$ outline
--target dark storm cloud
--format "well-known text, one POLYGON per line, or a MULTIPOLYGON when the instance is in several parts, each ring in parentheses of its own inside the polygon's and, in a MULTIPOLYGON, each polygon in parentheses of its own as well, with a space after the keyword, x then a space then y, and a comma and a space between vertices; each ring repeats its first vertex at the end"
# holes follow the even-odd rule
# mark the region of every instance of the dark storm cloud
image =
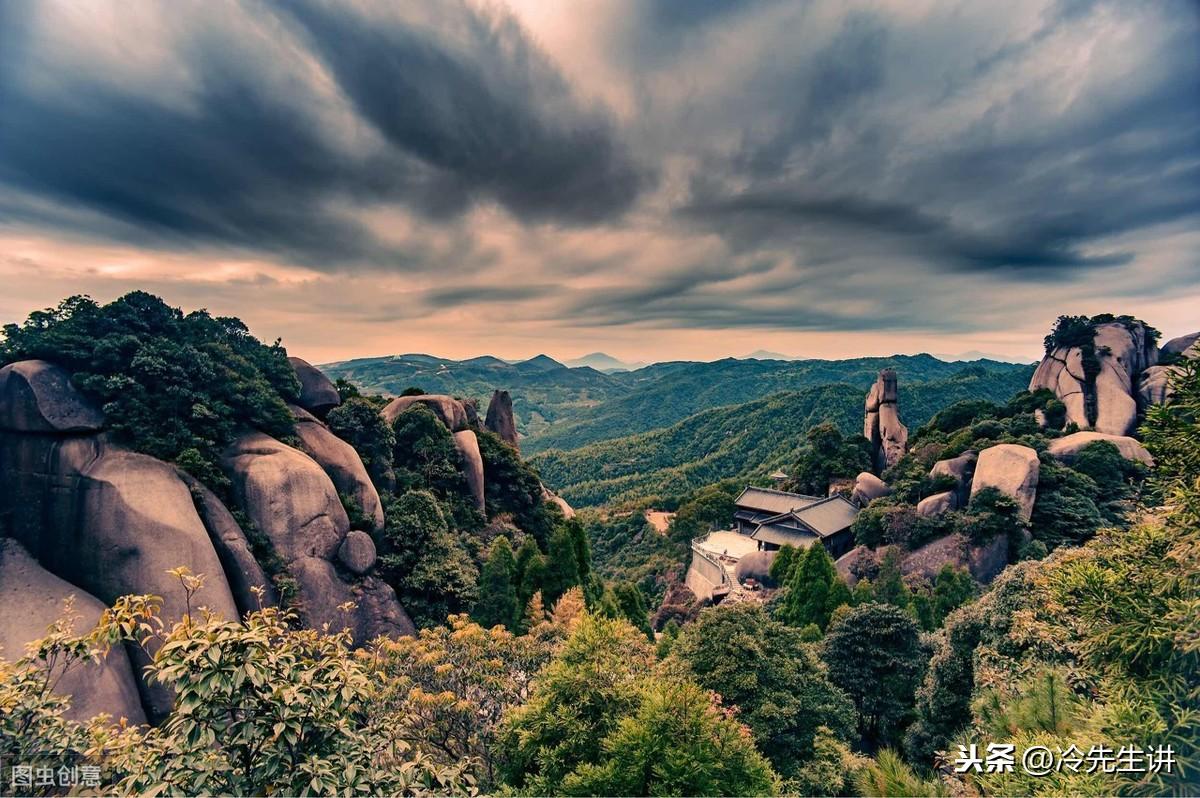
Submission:
POLYGON ((400 20, 365 21, 343 5, 332 11, 313 5, 281 5, 302 21, 311 41, 363 118, 382 133, 383 147, 344 142, 300 57, 281 65, 267 62, 288 57, 286 47, 264 54, 253 40, 237 41, 245 27, 261 26, 271 38, 287 40, 289 30, 259 5, 206 7, 202 13, 237 18, 214 33, 197 17, 195 34, 169 44, 195 84, 185 96, 165 99, 143 85, 128 85, 71 68, 67 58, 35 35, 36 6, 5 3, 0 54, 0 189, 7 186, 8 219, 64 227, 70 210, 87 209, 98 234, 136 244, 165 247, 224 246, 271 253, 323 270, 365 265, 417 270, 433 266, 419 241, 405 246, 383 243, 354 213, 360 203, 393 203, 448 224, 479 200, 494 199, 519 217, 572 222, 601 219, 621 213, 637 195, 647 177, 634 166, 604 111, 578 105, 550 63, 528 43, 513 19, 453 5, 459 23, 475 37, 457 50, 438 40, 436 29, 406 28, 400 20), (273 68, 287 75, 268 79, 273 68), (21 206, 19 195, 35 199, 21 206))
POLYGON ((554 294, 556 290, 554 286, 546 285, 488 285, 469 285, 437 289, 426 292, 423 297, 425 304, 434 308, 452 308, 466 304, 487 303, 506 303, 540 298, 554 294))
POLYGON ((532 46, 516 20, 454 3, 436 4, 438 25, 452 28, 462 41, 441 40, 434 32, 394 18, 350 12, 346 4, 305 1, 282 5, 308 32, 315 48, 364 117, 372 121, 394 146, 441 170, 463 193, 492 196, 517 215, 533 219, 597 221, 625 211, 649 177, 631 162, 606 111, 581 107, 555 67, 532 46))

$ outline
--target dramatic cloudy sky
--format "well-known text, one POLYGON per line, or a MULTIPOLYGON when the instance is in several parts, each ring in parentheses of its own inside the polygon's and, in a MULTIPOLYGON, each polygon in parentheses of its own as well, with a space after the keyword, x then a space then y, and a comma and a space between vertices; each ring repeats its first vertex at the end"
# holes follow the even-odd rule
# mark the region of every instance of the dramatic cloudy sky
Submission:
POLYGON ((1200 328, 1200 11, 1194 0, 1127 2, 1068 0, 829 2, 650 0, 367 2, 33 2, 0 1, 0 321, 15 321, 74 292, 106 300, 138 287, 179 305, 243 317, 262 338, 282 336, 291 351, 316 361, 417 350, 443 355, 572 356, 599 349, 630 359, 712 358, 764 349, 814 356, 979 350, 1034 356, 1043 330, 1058 313, 1128 312, 1142 316, 1171 336, 1200 328))

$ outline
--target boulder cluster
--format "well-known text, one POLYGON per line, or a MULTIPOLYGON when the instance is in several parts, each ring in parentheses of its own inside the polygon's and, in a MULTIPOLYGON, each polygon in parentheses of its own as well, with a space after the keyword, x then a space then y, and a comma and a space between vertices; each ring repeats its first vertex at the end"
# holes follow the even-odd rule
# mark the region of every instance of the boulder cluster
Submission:
POLYGON ((1029 390, 1050 389, 1065 406, 1067 423, 1075 423, 1080 430, 1089 430, 1110 435, 1129 436, 1136 427, 1140 416, 1149 406, 1162 403, 1170 396, 1169 379, 1176 366, 1158 363, 1168 355, 1189 358, 1200 357, 1200 333, 1179 337, 1158 348, 1149 329, 1141 322, 1112 321, 1095 325, 1094 341, 1090 350, 1080 346, 1060 346, 1049 351, 1038 366, 1030 382, 1029 390))
MULTIPOLYGON (((0 578, 0 644, 9 659, 22 655, 24 644, 42 636, 69 596, 83 624, 93 624, 104 607, 126 593, 163 596, 165 620, 174 621, 186 612, 183 590, 168 570, 182 566, 206 578, 192 601, 230 619, 279 600, 280 585, 287 586, 287 600, 308 627, 348 628, 359 643, 381 635, 412 634, 415 629, 391 587, 375 573, 375 538, 383 527, 382 504, 355 449, 331 432, 320 418, 339 402, 336 389, 318 370, 297 359, 291 359, 304 390, 294 412, 300 449, 256 431, 240 436, 224 451, 220 465, 231 483, 231 505, 174 465, 120 446, 106 431, 103 413, 75 390, 65 370, 35 359, 0 368, 0 578), (356 502, 370 531, 353 530, 339 493, 356 502), (356 605, 349 613, 339 607, 347 601, 356 605)), ((170 691, 140 679, 145 653, 132 648, 112 651, 103 662, 76 672, 59 688, 76 696, 73 712, 81 718, 102 710, 135 722, 160 720, 171 709, 170 691)))

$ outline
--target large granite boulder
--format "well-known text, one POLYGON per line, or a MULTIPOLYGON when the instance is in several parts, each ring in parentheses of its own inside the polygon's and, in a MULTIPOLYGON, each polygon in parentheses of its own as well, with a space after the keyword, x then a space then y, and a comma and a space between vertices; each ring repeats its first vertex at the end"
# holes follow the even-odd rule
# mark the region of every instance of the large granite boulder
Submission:
POLYGON ((69 374, 64 369, 41 360, 27 360, 10 364, 0 369, 0 428, 20 432, 73 433, 98 431, 105 421, 102 412, 87 401, 71 384, 69 374))
POLYGON ((1114 435, 1127 435, 1137 424, 1137 403, 1135 395, 1139 375, 1157 362, 1157 349, 1145 325, 1136 322, 1128 326, 1121 322, 1110 322, 1096 325, 1094 343, 1099 369, 1092 380, 1086 372, 1083 349, 1076 347, 1059 347, 1047 354, 1036 370, 1029 386, 1031 391, 1043 388, 1051 389, 1066 406, 1068 423, 1075 423, 1082 429, 1090 429, 1114 435), (1089 417, 1089 411, 1094 414, 1094 424, 1089 417))
POLYGON ((864 507, 875 499, 890 494, 890 488, 877 476, 869 472, 863 471, 856 477, 851 499, 860 506, 864 507))
POLYGON ((446 395, 418 395, 397 397, 382 409, 381 414, 388 425, 393 424, 398 416, 415 404, 420 404, 430 409, 449 430, 454 432, 466 429, 468 425, 466 409, 461 401, 446 395))
POLYGON ((232 480, 235 496, 253 524, 265 535, 296 584, 298 609, 304 624, 311 628, 350 629, 356 643, 362 644, 379 635, 412 634, 413 627, 391 588, 375 577, 341 576, 337 569, 338 553, 350 530, 348 518, 330 478, 316 462, 307 455, 261 433, 250 433, 236 440, 224 453, 223 465, 232 480), (349 600, 359 606, 347 613, 340 606, 349 600))
POLYGON ((1186 357, 1200 357, 1200 331, 1177 337, 1163 344, 1160 350, 1160 355, 1182 355, 1186 357))
POLYGON ((993 487, 1016 501, 1021 519, 1026 521, 1030 519, 1035 499, 1040 465, 1037 452, 1030 447, 1013 444, 999 444, 983 450, 979 455, 974 476, 971 493, 972 500, 980 491, 993 487))
POLYGON ((957 508, 957 498, 955 490, 934 494, 919 501, 916 507, 917 514, 924 517, 935 517, 957 508))
POLYGON ((471 495, 476 507, 481 513, 485 511, 485 499, 484 466, 476 434, 470 430, 462 430, 453 434, 454 443, 462 458, 462 467, 471 495))
POLYGON ((955 480, 957 486, 955 490, 956 498, 959 505, 965 505, 966 501, 969 496, 971 482, 978 456, 975 451, 968 451, 956 457, 936 461, 930 471, 930 477, 946 476, 955 480))
POLYGON ((875 383, 867 394, 864 407, 864 436, 871 442, 874 468, 881 472, 894 465, 903 457, 906 451, 908 434, 907 429, 900 421, 898 409, 898 379, 895 371, 889 368, 881 370, 875 383))
POLYGON ((339 547, 338 554, 339 561, 352 572, 359 575, 365 574, 375 565, 377 557, 376 547, 371 536, 359 530, 350 530, 339 547))
POLYGON ((341 404, 340 396, 333 382, 322 372, 303 359, 289 356, 288 360, 296 374, 301 386, 298 402, 300 406, 322 418, 328 411, 341 404))
MULTIPOLYGON (((24 656, 24 648, 27 643, 45 636, 48 627, 64 614, 64 601, 71 597, 73 614, 78 615, 73 632, 83 635, 96 626, 106 606, 95 597, 46 571, 14 540, 0 540, 0 656, 12 661, 24 656)), ((67 671, 54 686, 54 692, 71 697, 71 705, 65 717, 82 722, 102 713, 109 713, 115 722, 125 717, 131 724, 146 723, 146 716, 140 701, 138 683, 125 649, 117 645, 100 662, 77 666, 67 671)))
POLYGON ((1153 458, 1141 443, 1132 437, 1112 435, 1091 431, 1082 431, 1051 441, 1047 447, 1047 451, 1056 458, 1069 464, 1073 462, 1083 448, 1094 442, 1103 441, 1113 444, 1126 459, 1140 462, 1148 466, 1154 466, 1153 458))
POLYGON ((278 606, 278 597, 272 580, 259 563, 243 530, 229 510, 214 493, 196 479, 181 471, 180 476, 191 491, 195 505, 219 559, 235 602, 242 615, 269 606, 278 606), (262 596, 255 594, 255 588, 261 588, 262 596))
POLYGON ((766 587, 776 587, 775 581, 770 577, 770 568, 777 555, 777 551, 753 551, 739 558, 735 571, 735 577, 740 584, 748 579, 753 579, 766 587))
MULTIPOLYGON (((1172 396, 1171 382, 1175 375, 1183 371, 1178 365, 1156 365, 1148 368, 1140 375, 1137 400, 1140 410, 1144 413, 1149 407, 1166 403, 1172 396)), ((1200 332, 1174 338, 1163 345, 1159 352, 1161 356, 1181 356, 1188 359, 1200 358, 1200 332)))
POLYGON ((498 435, 501 439, 515 448, 519 448, 518 435, 515 422, 511 397, 508 391, 495 390, 488 405, 485 423, 486 428, 498 435))
POLYGON ((316 418, 302 411, 294 412, 296 419, 295 431, 304 451, 325 470, 339 492, 355 502, 365 518, 369 520, 374 532, 383 532, 384 516, 381 500, 357 452, 352 446, 335 435, 316 418))

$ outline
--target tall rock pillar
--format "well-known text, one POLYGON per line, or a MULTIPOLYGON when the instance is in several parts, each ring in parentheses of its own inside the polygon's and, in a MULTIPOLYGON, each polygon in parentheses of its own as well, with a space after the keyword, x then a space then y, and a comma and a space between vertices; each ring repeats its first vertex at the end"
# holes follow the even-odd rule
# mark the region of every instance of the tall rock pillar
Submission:
POLYGON ((898 408, 897 375, 893 369, 887 368, 880 372, 876 382, 868 392, 865 403, 864 435, 871 443, 873 465, 879 473, 896 464, 906 452, 907 440, 907 428, 901 423, 898 408))

